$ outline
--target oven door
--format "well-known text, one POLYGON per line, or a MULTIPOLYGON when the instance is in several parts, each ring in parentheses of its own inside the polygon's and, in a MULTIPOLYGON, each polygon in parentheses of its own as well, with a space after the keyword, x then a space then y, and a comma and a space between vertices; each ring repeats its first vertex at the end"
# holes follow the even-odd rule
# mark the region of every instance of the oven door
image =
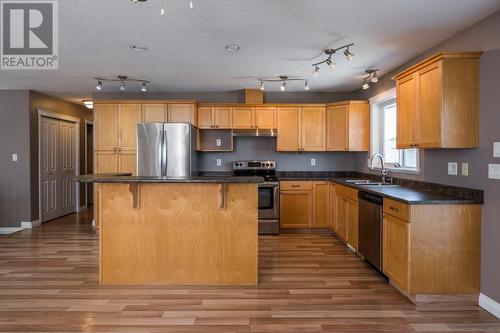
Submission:
POLYGON ((279 219, 279 187, 278 183, 264 183, 258 185, 258 215, 259 219, 279 219))

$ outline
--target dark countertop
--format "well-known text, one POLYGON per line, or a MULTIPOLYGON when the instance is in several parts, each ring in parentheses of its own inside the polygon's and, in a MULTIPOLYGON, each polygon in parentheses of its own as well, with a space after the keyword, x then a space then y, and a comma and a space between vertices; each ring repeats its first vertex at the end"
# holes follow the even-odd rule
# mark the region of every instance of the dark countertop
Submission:
POLYGON ((349 178, 333 178, 330 180, 338 184, 339 184, 357 189, 360 191, 368 192, 373 194, 378 195, 408 204, 436 204, 482 204, 483 202, 482 198, 468 198, 444 194, 442 193, 431 192, 403 186, 391 187, 378 187, 357 185, 344 181, 349 178))
POLYGON ((75 181, 85 183, 261 183, 265 180, 261 177, 245 177, 223 176, 197 176, 182 178, 158 177, 144 177, 132 176, 129 174, 94 174, 90 175, 84 175, 72 178, 75 181))

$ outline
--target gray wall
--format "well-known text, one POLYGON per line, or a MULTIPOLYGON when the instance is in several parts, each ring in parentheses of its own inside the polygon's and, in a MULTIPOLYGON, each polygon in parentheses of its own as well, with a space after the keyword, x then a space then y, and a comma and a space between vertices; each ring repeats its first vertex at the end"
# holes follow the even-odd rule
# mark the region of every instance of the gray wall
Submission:
POLYGON ((28 117, 29 99, 29 90, 2 90, 0 93, 0 123, 2 127, 0 131, 0 208, 1 215, 0 222, 0 227, 19 227, 21 221, 30 221, 29 155, 29 121, 28 117), (13 162, 11 158, 13 153, 18 153, 18 162, 13 162))
POLYGON ((265 159, 277 160, 278 171, 348 171, 353 170, 356 166, 358 153, 338 152, 340 153, 315 153, 311 152, 307 153, 283 152, 276 152, 276 138, 268 137, 237 137, 235 140, 234 152, 220 153, 204 152, 206 153, 199 153, 199 167, 200 171, 231 171, 231 162, 237 160, 257 160, 265 159), (220 168, 216 166, 216 159, 222 159, 223 164, 220 168), (311 158, 316 158, 316 166, 311 166, 311 158))
MULTIPOLYGON (((500 94, 499 80, 500 76, 500 39, 498 35, 500 28, 500 12, 497 12, 414 59, 405 64, 398 69, 381 78, 379 84, 375 85, 367 91, 359 91, 359 97, 368 98, 395 86, 394 81, 390 78, 398 72, 436 52, 459 50, 486 51, 481 58, 480 81, 480 149, 474 149, 426 150, 421 152, 423 173, 418 176, 406 176, 402 174, 396 176, 404 178, 415 178, 431 182, 482 189, 485 193, 485 203, 483 208, 482 227, 481 292, 496 301, 500 302, 500 235, 500 218, 498 212, 498 206, 500 202, 500 181, 488 179, 488 163, 500 163, 500 158, 493 159, 493 141, 500 141, 500 113, 498 101, 500 94), (448 176, 447 171, 447 162, 469 162, 469 176, 448 176)), ((359 154, 357 170, 366 172, 366 154, 359 154)))

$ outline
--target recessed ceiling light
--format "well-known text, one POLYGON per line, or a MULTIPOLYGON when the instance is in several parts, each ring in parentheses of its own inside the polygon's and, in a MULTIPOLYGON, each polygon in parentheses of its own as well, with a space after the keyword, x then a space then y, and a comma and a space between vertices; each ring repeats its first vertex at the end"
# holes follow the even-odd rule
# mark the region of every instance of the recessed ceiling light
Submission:
POLYGON ((144 45, 134 44, 130 46, 131 49, 135 51, 141 52, 145 52, 149 50, 150 49, 146 46, 144 45))
POLYGON ((240 51, 240 46, 235 44, 229 44, 225 46, 225 49, 229 52, 236 52, 240 51))

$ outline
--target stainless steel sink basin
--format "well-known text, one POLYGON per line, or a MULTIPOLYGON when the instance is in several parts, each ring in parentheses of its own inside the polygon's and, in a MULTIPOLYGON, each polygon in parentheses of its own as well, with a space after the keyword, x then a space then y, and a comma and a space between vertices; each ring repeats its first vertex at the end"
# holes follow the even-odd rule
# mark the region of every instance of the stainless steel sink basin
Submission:
POLYGON ((399 187, 399 185, 387 183, 373 182, 364 182, 362 183, 354 183, 355 185, 359 185, 363 187, 399 187))
POLYGON ((345 180, 346 183, 363 184, 372 182, 370 180, 366 179, 349 179, 345 180))

